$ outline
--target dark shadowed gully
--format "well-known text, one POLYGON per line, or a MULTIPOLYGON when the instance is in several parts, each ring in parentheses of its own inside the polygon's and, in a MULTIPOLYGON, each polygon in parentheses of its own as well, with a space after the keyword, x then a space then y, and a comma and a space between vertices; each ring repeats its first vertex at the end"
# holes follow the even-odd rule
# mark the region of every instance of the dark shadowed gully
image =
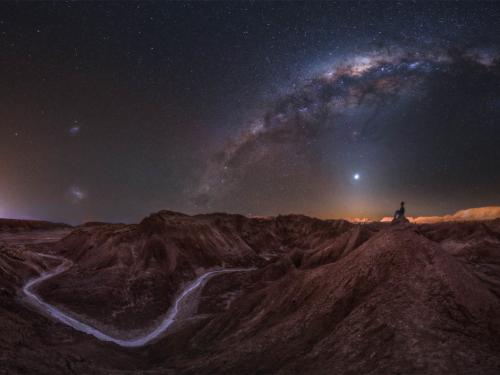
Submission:
POLYGON ((215 214, 191 216, 161 210, 135 225, 92 223, 70 229, 39 222, 35 228, 23 222, 4 223, 0 254, 0 374, 204 374, 208 373, 241 374, 271 373, 286 374, 449 374, 497 374, 500 370, 500 220, 425 224, 354 224, 339 220, 326 221, 295 215, 251 219, 237 215, 215 214), (60 266, 60 257, 64 257, 71 266, 32 286, 30 290, 50 305, 88 326, 124 340, 147 334, 157 327, 177 300, 178 313, 170 326, 154 339, 134 348, 125 348, 78 331, 46 314, 28 300, 21 287, 30 281, 60 266), (211 269, 256 268, 251 271, 220 274, 206 280, 181 300, 182 293, 195 280, 211 269))

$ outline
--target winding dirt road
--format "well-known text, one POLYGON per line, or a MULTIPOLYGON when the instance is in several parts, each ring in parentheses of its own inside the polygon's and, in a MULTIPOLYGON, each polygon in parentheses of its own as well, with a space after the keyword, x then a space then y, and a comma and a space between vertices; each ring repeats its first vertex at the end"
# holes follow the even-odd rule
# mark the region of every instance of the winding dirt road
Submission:
POLYGON ((48 314, 58 321, 71 327, 76 330, 93 336, 102 341, 108 341, 124 347, 138 347, 146 345, 164 333, 173 323, 179 311, 179 306, 181 302, 199 287, 203 286, 204 282, 217 274, 235 272, 244 272, 253 270, 255 268, 240 268, 226 269, 210 271, 200 276, 184 288, 164 317, 160 324, 156 328, 142 336, 131 339, 120 339, 109 335, 77 319, 70 316, 56 307, 43 300, 34 290, 35 287, 44 281, 62 273, 69 269, 74 264, 70 260, 60 257, 45 254, 37 253, 37 255, 48 258, 60 260, 61 264, 52 270, 43 273, 38 277, 27 282, 22 289, 26 297, 28 302, 44 313, 48 314))

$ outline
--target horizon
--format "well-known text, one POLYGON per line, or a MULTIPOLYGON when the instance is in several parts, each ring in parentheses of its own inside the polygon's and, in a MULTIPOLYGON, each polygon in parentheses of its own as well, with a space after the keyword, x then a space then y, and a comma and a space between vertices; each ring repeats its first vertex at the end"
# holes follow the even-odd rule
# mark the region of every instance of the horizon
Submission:
MULTIPOLYGON (((300 216, 304 216, 321 220, 344 220, 354 223, 358 222, 361 223, 361 220, 368 220, 365 222, 382 222, 388 218, 392 218, 392 215, 387 215, 376 217, 359 216, 355 217, 323 217, 296 212, 280 213, 273 215, 261 215, 245 214, 234 212, 209 212, 187 213, 165 209, 161 209, 147 214, 138 220, 129 222, 123 221, 112 221, 90 220, 79 222, 72 222, 57 220, 55 221, 42 218, 38 218, 6 217, 0 216, 0 220, 41 221, 71 225, 75 227, 92 222, 98 222, 106 224, 127 224, 125 225, 137 224, 145 218, 152 215, 160 213, 165 211, 189 216, 208 215, 215 215, 219 214, 228 215, 236 215, 243 216, 250 219, 259 219, 274 218, 280 216, 291 216, 295 215, 300 216)), ((499 211, 496 216, 486 218, 488 220, 500 217, 500 204, 499 206, 492 205, 488 206, 463 208, 454 212, 441 215, 432 215, 430 214, 417 216, 411 215, 406 216, 412 223, 414 219, 430 218, 443 218, 452 216, 463 211, 486 209, 496 209, 499 211)))

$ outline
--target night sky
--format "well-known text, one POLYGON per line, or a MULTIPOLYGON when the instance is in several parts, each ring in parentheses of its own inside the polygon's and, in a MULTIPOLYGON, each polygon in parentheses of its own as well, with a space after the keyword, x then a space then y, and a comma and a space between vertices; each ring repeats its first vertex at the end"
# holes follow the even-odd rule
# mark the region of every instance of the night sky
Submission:
POLYGON ((149 213, 165 209, 188 213, 225 212, 258 215, 300 213, 327 218, 352 217, 379 217, 392 214, 405 199, 409 216, 439 215, 470 207, 500 205, 500 3, 458 2, 404 2, 274 3, 170 3, 164 2, 0 3, 0 217, 33 218, 76 223, 93 220, 134 223, 149 213))

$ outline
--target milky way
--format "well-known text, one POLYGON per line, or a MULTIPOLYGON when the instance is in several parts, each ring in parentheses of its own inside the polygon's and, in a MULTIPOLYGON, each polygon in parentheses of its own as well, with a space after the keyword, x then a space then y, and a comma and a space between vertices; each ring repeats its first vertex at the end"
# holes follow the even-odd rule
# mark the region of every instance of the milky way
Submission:
MULTIPOLYGON (((281 152, 287 160, 285 170, 297 167, 298 159, 307 159, 307 154, 317 152, 317 141, 327 133, 343 137, 343 144, 352 145, 362 142, 368 142, 384 135, 377 117, 383 109, 401 105, 402 96, 416 101, 426 94, 433 80, 446 86, 450 80, 472 80, 479 74, 498 80, 499 71, 498 54, 493 49, 446 49, 434 48, 424 51, 393 47, 342 59, 328 70, 320 73, 273 102, 262 116, 252 121, 250 126, 238 136, 230 140, 222 151, 213 156, 209 163, 193 200, 196 205, 204 206, 221 199, 249 183, 246 173, 256 173, 260 168, 252 168, 260 163, 272 164, 281 152), (356 119, 346 124, 341 119, 348 114, 356 119)), ((281 174, 283 166, 275 165, 275 176, 281 174)), ((306 168, 318 167, 303 160, 306 168)))

